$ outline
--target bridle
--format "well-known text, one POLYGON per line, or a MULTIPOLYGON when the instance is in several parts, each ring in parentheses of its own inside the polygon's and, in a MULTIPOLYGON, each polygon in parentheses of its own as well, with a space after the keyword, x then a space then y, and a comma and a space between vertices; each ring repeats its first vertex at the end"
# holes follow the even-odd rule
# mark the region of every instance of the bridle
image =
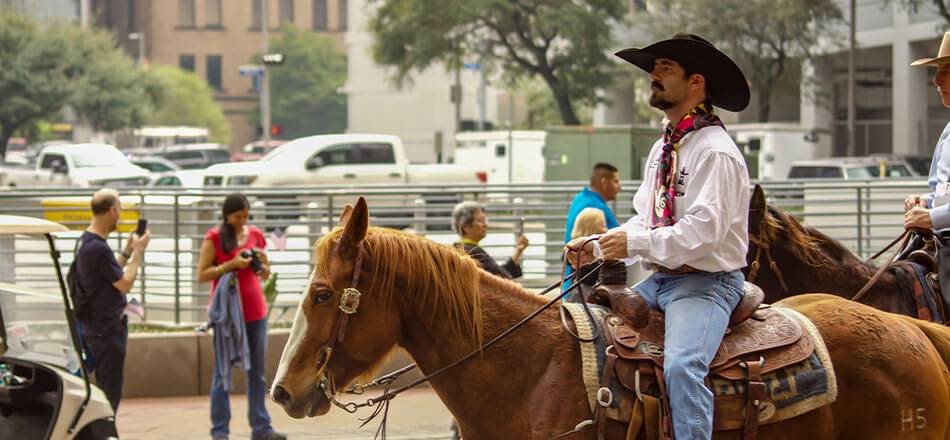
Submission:
MULTIPOLYGON (((318 388, 322 389, 329 402, 351 413, 359 408, 349 408, 353 403, 343 404, 335 398, 336 392, 332 374, 326 374, 335 346, 343 340, 350 316, 357 313, 362 293, 357 289, 362 261, 363 245, 358 245, 350 287, 344 288, 338 308, 340 312, 326 344, 321 350, 321 358, 317 365, 316 373, 318 388)), ((334 253, 338 253, 341 242, 338 242, 334 253)))
MULTIPOLYGON (((428 381, 434 377, 481 354, 485 350, 513 332, 560 300, 565 294, 578 287, 581 283, 594 274, 605 264, 602 260, 596 263, 590 271, 574 281, 568 288, 514 325, 467 355, 427 375, 397 389, 390 391, 390 386, 400 375, 414 369, 416 365, 412 364, 385 375, 367 384, 353 386, 347 392, 354 394, 362 394, 366 389, 376 386, 385 386, 384 393, 377 397, 368 399, 361 403, 351 402, 343 403, 336 399, 337 393, 332 373, 327 375, 330 360, 336 345, 343 340, 349 317, 357 313, 362 293, 357 289, 363 254, 363 247, 361 243, 357 248, 350 287, 344 288, 338 307, 340 314, 326 343, 321 350, 321 357, 317 364, 316 375, 318 384, 314 389, 314 395, 321 390, 330 403, 347 412, 353 414, 361 408, 375 406, 373 414, 362 420, 364 426, 381 413, 385 414, 377 432, 385 436, 386 417, 389 402, 399 394, 428 381)), ((539 293, 543 295, 560 286, 566 281, 573 279, 579 273, 575 272, 562 278, 539 293)), ((338 254, 340 246, 339 241, 333 253, 338 254)), ((587 429, 579 425, 575 430, 587 429)), ((583 249, 586 241, 581 247, 579 254, 583 249)))
POLYGON ((788 293, 789 289, 779 268, 777 263, 772 256, 770 248, 770 243, 760 237, 766 224, 767 208, 758 208, 754 209, 750 209, 750 212, 762 212, 761 220, 758 226, 758 234, 749 232, 748 236, 750 243, 754 244, 756 248, 755 255, 748 274, 745 281, 752 283, 756 278, 761 266, 759 261, 764 250, 771 271, 772 271, 784 293, 788 293))

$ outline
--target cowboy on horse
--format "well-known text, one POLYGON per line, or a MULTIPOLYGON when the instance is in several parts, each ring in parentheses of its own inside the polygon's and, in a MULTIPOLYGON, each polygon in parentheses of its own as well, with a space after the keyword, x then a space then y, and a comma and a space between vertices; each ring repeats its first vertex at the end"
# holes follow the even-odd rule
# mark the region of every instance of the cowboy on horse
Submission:
POLYGON ((652 94, 648 103, 666 114, 663 135, 653 146, 647 159, 643 182, 633 198, 634 207, 639 214, 595 240, 585 237, 568 243, 569 261, 576 267, 583 267, 592 256, 648 265, 655 273, 636 286, 635 290, 652 308, 664 311, 666 322, 664 373, 668 391, 674 433, 677 440, 710 439, 713 431, 713 393, 703 382, 727 328, 731 315, 743 296, 743 274, 748 246, 749 177, 743 155, 726 131, 713 107, 736 112, 743 110, 749 102, 750 92, 744 75, 733 61, 709 42, 695 35, 679 34, 641 49, 625 49, 615 55, 650 73, 652 94))

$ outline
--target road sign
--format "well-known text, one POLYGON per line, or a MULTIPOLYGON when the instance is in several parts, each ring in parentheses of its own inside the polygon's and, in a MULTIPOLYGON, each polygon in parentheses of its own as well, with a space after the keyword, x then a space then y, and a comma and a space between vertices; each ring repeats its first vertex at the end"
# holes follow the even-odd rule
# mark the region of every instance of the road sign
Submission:
POLYGON ((263 75, 263 67, 256 65, 241 65, 239 69, 240 76, 259 77, 263 75))
POLYGON ((263 64, 268 65, 279 65, 283 63, 285 59, 284 54, 280 53, 270 53, 266 54, 263 54, 261 58, 263 64))
POLYGON ((463 66, 465 70, 471 70, 475 71, 480 70, 480 63, 464 63, 463 66))

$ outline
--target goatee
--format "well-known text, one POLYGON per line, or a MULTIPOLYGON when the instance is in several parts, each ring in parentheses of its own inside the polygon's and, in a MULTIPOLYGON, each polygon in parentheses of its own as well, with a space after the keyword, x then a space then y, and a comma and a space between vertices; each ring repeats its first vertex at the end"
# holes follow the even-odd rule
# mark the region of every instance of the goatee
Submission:
POLYGON ((662 98, 655 93, 653 93, 649 100, 649 105, 660 110, 666 110, 671 108, 676 104, 672 102, 662 98))

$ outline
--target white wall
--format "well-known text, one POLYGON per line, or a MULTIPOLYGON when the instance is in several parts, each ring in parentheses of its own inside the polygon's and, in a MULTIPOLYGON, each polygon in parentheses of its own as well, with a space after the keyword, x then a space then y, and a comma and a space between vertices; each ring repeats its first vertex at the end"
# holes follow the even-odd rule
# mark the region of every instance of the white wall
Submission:
MULTIPOLYGON (((403 139, 410 160, 416 162, 434 162, 436 158, 433 144, 436 131, 441 131, 443 135, 443 158, 451 157, 455 134, 455 107, 450 101, 450 88, 454 81, 454 73, 445 71, 444 65, 436 65, 412 77, 413 84, 399 91, 390 79, 390 70, 374 64, 371 53, 372 39, 367 30, 367 23, 372 5, 363 0, 350 0, 349 5, 349 15, 348 31, 345 37, 348 55, 348 79, 344 89, 348 96, 348 132, 382 133, 398 135, 403 139)), ((473 71, 463 71, 461 77, 463 95, 461 109, 461 119, 478 120, 477 91, 480 77, 473 71)), ((489 86, 486 95, 486 121, 497 121, 497 92, 489 86)))

